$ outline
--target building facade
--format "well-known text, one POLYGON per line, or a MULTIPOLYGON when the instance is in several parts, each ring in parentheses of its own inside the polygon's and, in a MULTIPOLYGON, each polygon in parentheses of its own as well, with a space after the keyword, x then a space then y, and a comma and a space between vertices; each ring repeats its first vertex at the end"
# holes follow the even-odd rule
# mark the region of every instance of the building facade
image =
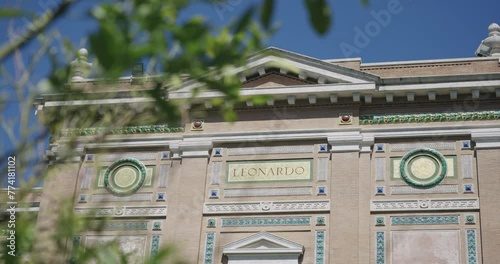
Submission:
MULTIPOLYGON (((48 160, 56 160, 73 135, 78 139, 73 147, 78 153, 72 161, 49 168, 52 176, 46 180, 40 200, 38 226, 49 227, 57 209, 51 204, 62 197, 74 197, 74 213, 96 219, 107 217, 111 219, 100 233, 89 231, 74 238, 73 245, 89 245, 117 238, 134 263, 141 263, 165 245, 174 244, 180 256, 190 263, 247 263, 373 263, 377 264, 424 263, 497 263, 500 258, 500 78, 500 27, 492 23, 489 37, 482 42, 476 58, 377 63, 362 63, 360 59, 321 60, 275 48, 269 48, 249 58, 247 66, 236 71, 242 82, 241 96, 265 95, 267 104, 257 106, 251 101, 236 107, 239 118, 235 123, 226 122, 208 100, 222 96, 216 92, 201 90, 193 100, 204 111, 190 111, 190 121, 177 127, 165 125, 145 125, 113 129, 105 141, 97 144, 91 140, 102 130, 95 127, 65 127, 48 152, 48 160)), ((37 113, 41 118, 50 111, 76 105, 105 105, 117 107, 140 103, 144 98, 131 95, 138 89, 137 78, 122 78, 118 85, 121 98, 63 101, 47 95, 38 101, 37 113)), ((117 92, 117 88, 94 90, 95 81, 76 76, 70 85, 91 95, 117 92)), ((188 81, 183 88, 169 93, 169 100, 191 99, 198 83, 188 81)))

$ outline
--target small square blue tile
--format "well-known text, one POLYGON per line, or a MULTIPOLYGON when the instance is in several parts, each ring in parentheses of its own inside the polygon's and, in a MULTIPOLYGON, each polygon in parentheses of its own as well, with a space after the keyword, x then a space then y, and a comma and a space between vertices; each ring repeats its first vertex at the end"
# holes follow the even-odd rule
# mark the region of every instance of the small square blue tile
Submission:
POLYGON ((222 149, 220 148, 215 148, 214 151, 214 156, 220 156, 218 157, 222 156, 222 149))
POLYGON ((81 194, 79 197, 79 201, 77 202, 82 203, 86 203, 87 201, 87 194, 81 194))
POLYGON ((92 154, 88 154, 87 157, 87 161, 94 161, 94 155, 92 154))
POLYGON ((376 187, 376 194, 384 194, 384 187, 376 187))
POLYGON ((462 142, 462 149, 470 149, 471 147, 471 141, 469 140, 465 140, 463 141, 462 142))
POLYGON ((161 192, 162 193, 157 193, 157 201, 165 201, 165 193, 161 192))
POLYGON ((464 185, 464 192, 473 192, 473 187, 474 186, 468 184, 464 185))
POLYGON ((218 190, 214 189, 212 190, 210 190, 210 198, 218 198, 218 190))
POLYGON ((326 144, 321 144, 323 145, 319 145, 319 150, 320 152, 324 152, 328 151, 328 148, 326 144))
POLYGON ((318 195, 325 195, 326 193, 326 187, 318 187, 318 195))
POLYGON ((162 155, 162 159, 169 159, 170 157, 170 152, 163 152, 162 155))
POLYGON ((384 152, 384 145, 382 144, 377 144, 376 147, 376 152, 384 152))

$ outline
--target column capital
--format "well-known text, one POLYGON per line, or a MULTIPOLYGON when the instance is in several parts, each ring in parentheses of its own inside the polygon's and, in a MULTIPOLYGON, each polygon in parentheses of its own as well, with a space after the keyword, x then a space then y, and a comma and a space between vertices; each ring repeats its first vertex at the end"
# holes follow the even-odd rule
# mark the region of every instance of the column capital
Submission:
POLYGON ((475 143, 475 148, 476 150, 481 149, 500 149, 500 129, 483 129, 485 130, 473 131, 471 134, 471 138, 475 143))
POLYGON ((185 139, 179 143, 179 149, 181 153, 181 158, 186 158, 203 157, 207 158, 210 157, 209 152, 213 147, 213 143, 211 139, 194 139, 196 140, 185 139))
POLYGON ((331 146, 331 153, 352 152, 359 152, 361 149, 360 145, 363 139, 363 137, 359 131, 347 131, 343 132, 331 133, 327 136, 328 142, 331 146))

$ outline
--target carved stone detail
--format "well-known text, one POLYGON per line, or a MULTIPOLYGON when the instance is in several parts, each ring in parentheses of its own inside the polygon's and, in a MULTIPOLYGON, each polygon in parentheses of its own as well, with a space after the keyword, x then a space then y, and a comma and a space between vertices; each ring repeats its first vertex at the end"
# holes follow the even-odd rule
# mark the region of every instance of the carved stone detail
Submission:
POLYGON ((145 217, 149 216, 153 217, 166 216, 167 210, 167 206, 155 206, 153 207, 110 207, 88 208, 75 208, 73 212, 77 215, 96 217, 145 217))
POLYGON ((145 153, 137 153, 133 152, 131 153, 127 153, 107 154, 100 154, 98 158, 99 162, 113 162, 120 159, 127 158, 132 158, 137 159, 141 161, 150 160, 156 160, 158 155, 159 154, 155 152, 145 153))
POLYGON ((426 189, 416 188, 411 186, 405 185, 401 186, 390 186, 391 194, 394 195, 402 195, 423 194, 443 194, 458 193, 458 185, 437 185, 437 186, 426 189))
POLYGON ((371 201, 371 211, 408 211, 431 210, 475 210, 479 209, 479 199, 430 199, 426 200, 403 200, 381 201, 371 201))
POLYGON ((81 184, 81 188, 82 190, 86 190, 90 189, 92 178, 93 175, 95 175, 96 171, 95 167, 83 167, 81 171, 81 177, 82 179, 81 184))
POLYGON ((473 177, 473 159, 472 155, 463 155, 461 156, 462 170, 462 175, 464 179, 472 179, 473 177))
POLYGON ((285 212, 299 212, 322 211, 330 211, 330 205, 329 201, 305 201, 291 202, 277 201, 275 202, 258 202, 236 203, 205 203, 204 208, 204 214, 215 214, 248 213, 252 212, 256 213, 260 212, 262 213, 285 212))
POLYGON ((326 181, 328 177, 328 164, 329 158, 325 158, 321 157, 322 158, 318 158, 317 176, 317 180, 320 181, 326 181))
POLYGON ((237 197, 250 197, 273 196, 308 196, 312 195, 312 187, 292 187, 288 188, 252 188, 230 189, 224 189, 224 197, 228 198, 237 197))
POLYGON ((138 193, 127 196, 116 196, 112 194, 93 194, 92 198, 92 202, 94 203, 107 202, 130 202, 147 201, 151 201, 153 193, 138 193))
POLYGON ((280 146, 258 147, 252 147, 232 148, 228 148, 228 156, 254 155, 275 154, 281 154, 304 153, 313 153, 314 149, 314 145, 304 145, 300 146, 280 146))
POLYGON ((167 186, 168 177, 169 171, 169 165, 163 164, 159 166, 159 176, 158 187, 162 188, 166 188, 167 186))
POLYGON ((212 168, 211 183, 212 185, 216 185, 219 184, 220 180, 222 177, 222 162, 218 161, 212 163, 212 168))
POLYGON ((451 141, 449 142, 425 142, 411 143, 407 143, 391 144, 391 151, 394 152, 406 152, 414 149, 421 148, 430 148, 436 150, 455 150, 456 146, 455 142, 451 141))
POLYGON ((386 165, 386 161, 385 158, 377 157, 379 158, 375 158, 375 172, 376 180, 379 181, 383 181, 385 178, 386 165))

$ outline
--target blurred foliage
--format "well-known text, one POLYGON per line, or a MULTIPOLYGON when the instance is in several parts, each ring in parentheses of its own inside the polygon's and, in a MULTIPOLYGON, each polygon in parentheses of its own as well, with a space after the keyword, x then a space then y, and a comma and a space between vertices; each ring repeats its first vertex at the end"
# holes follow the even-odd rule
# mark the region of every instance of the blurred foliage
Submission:
MULTIPOLYGON (((88 15, 98 24, 97 30, 88 35, 89 56, 93 58, 93 70, 92 77, 97 79, 95 86, 96 92, 101 87, 119 87, 120 77, 129 73, 137 62, 147 62, 146 73, 152 73, 148 78, 155 81, 131 96, 148 96, 153 99, 150 103, 107 107, 101 105, 80 107, 76 106, 56 108, 52 111, 47 110, 39 117, 48 129, 33 138, 29 115, 39 94, 45 94, 43 100, 56 97, 58 101, 85 99, 90 99, 84 89, 74 89, 78 85, 67 83, 71 75, 70 61, 74 58, 77 49, 75 44, 61 37, 56 30, 47 30, 55 21, 67 19, 64 15, 75 6, 75 0, 63 0, 33 19, 25 31, 0 46, 0 74, 6 87, 12 87, 12 92, 0 96, 0 109, 4 109, 5 103, 14 98, 28 103, 19 105, 19 119, 0 121, 2 126, 15 146, 15 151, 0 153, 0 161, 16 153, 19 160, 18 175, 23 173, 32 158, 21 150, 32 148, 50 133, 54 143, 59 138, 61 129, 69 127, 94 127, 107 128, 91 140, 99 143, 114 128, 132 125, 178 123, 185 117, 184 110, 190 108, 190 102, 174 103, 168 100, 168 92, 181 88, 189 79, 202 84, 195 91, 206 89, 222 92, 226 100, 215 99, 212 103, 214 107, 218 107, 227 121, 237 120, 234 106, 250 98, 240 98, 239 91, 241 84, 238 76, 232 73, 238 67, 244 66, 249 55, 263 48, 265 42, 278 28, 272 23, 276 4, 274 0, 253 1, 240 17, 224 26, 216 27, 201 16, 180 19, 180 14, 194 4, 202 3, 212 5, 223 4, 227 1, 146 0, 105 1, 94 7, 88 15), (50 60, 51 70, 45 80, 36 85, 32 83, 31 76, 36 65, 45 55, 50 60), (23 50, 29 42, 38 42, 39 49, 31 56, 29 66, 23 63, 23 50), (19 74, 11 73, 4 65, 9 59, 13 60, 19 74), (53 50, 52 46, 62 46, 60 50, 53 50), (15 131, 22 131, 20 140, 15 131), (20 123, 20 128, 14 125, 15 121, 20 123)), ((35 227, 36 213, 18 212, 16 220, 16 251, 19 256, 13 257, 6 253, 8 241, 3 240, 0 259, 5 263, 51 263, 38 257, 36 245, 44 241, 37 241, 37 233, 46 228, 53 229, 51 238, 70 263, 127 263, 127 256, 121 252, 116 242, 94 246, 73 245, 73 237, 93 228, 91 219, 78 217, 73 214, 74 196, 59 202, 57 226, 35 227)), ((330 8, 325 0, 304 0, 310 23, 315 32, 321 35, 327 33, 332 22, 330 8)), ((76 136, 55 154, 47 157, 54 165, 78 154, 73 149, 78 143, 76 136)), ((145 263, 177 263, 183 263, 175 259, 173 247, 166 247, 145 263)), ((22 201, 40 179, 46 176, 44 171, 35 171, 36 175, 18 193, 17 201, 22 201)), ((0 19, 13 19, 30 16, 28 11, 13 8, 1 8, 0 19)), ((0 224, 6 230, 9 214, 4 214, 0 224)), ((98 93, 100 99, 115 96, 119 93, 98 93)), ((266 99, 257 97, 252 99, 256 104, 266 103, 266 99)))

